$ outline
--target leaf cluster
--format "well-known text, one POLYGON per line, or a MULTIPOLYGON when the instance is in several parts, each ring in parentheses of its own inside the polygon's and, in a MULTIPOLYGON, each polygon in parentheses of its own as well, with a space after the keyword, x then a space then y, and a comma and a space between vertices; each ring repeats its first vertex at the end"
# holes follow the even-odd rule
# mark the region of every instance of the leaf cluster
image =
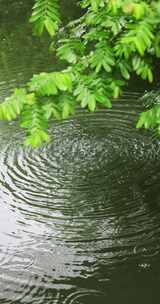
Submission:
POLYGON ((72 78, 70 73, 65 71, 61 71, 63 72, 42 73, 38 75, 34 75, 28 84, 26 89, 16 89, 14 93, 10 97, 6 98, 4 102, 0 104, 0 119, 10 121, 15 119, 20 116, 20 126, 26 130, 26 137, 25 144, 33 147, 37 147, 41 145, 45 142, 49 142, 50 139, 48 131, 49 121, 52 118, 59 119, 63 119, 67 118, 71 114, 73 114, 73 102, 71 102, 71 96, 69 96, 72 90, 72 78))
MULTIPOLYGON (((101 97, 104 106, 111 106, 112 100, 122 94, 122 90, 127 84, 133 74, 136 74, 138 77, 151 83, 154 81, 154 63, 155 59, 160 57, 160 35, 158 34, 160 27, 160 1, 124 0, 86 0, 81 2, 81 6, 87 10, 83 17, 76 24, 72 23, 68 26, 68 38, 64 40, 59 41, 59 47, 57 53, 60 59, 65 59, 75 69, 75 63, 79 73, 80 80, 76 89, 77 99, 80 103, 81 107, 88 107, 91 112, 96 110, 98 101, 97 96, 101 97), (98 90, 98 95, 95 83, 100 83, 103 89, 98 90), (92 88, 85 82, 90 80, 94 88, 92 88), (71 43, 73 41, 78 39, 78 45, 71 43)), ((148 116, 143 114, 141 116, 137 127, 141 126, 145 126, 153 127, 153 122, 155 121, 154 127, 158 126, 157 113, 159 105, 149 110, 150 119, 152 113, 152 123, 148 123, 148 116)))
POLYGON ((58 0, 35 0, 35 3, 32 10, 32 14, 30 20, 30 22, 34 24, 34 30, 36 34, 36 35, 41 36, 44 31, 46 30, 52 38, 54 36, 58 29, 60 24, 60 16, 58 0))
POLYGON ((156 129, 159 136, 160 134, 160 94, 159 90, 156 92, 152 91, 145 94, 142 99, 142 104, 143 102, 144 106, 146 109, 145 111, 141 113, 139 120, 137 123, 137 129, 142 128, 142 127, 146 129, 156 129))
MULTIPOLYGON (((127 84, 133 74, 144 80, 149 81, 150 83, 154 81, 154 60, 160 57, 160 37, 159 33, 160 25, 160 0, 155 1, 141 0, 81 0, 80 4, 84 11, 83 16, 75 21, 69 23, 64 31, 58 37, 56 41, 54 41, 57 57, 67 63, 68 67, 64 70, 59 72, 43 73, 34 76, 27 85, 27 90, 20 89, 15 91, 13 95, 5 100, 0 106, 0 119, 12 120, 20 116, 21 120, 21 126, 27 130, 27 138, 26 143, 35 147, 50 140, 48 132, 49 122, 52 119, 63 120, 74 114, 77 106, 87 109, 92 112, 101 106, 110 108, 114 99, 119 97, 123 93, 123 89, 127 84)), ((31 20, 34 24, 36 34, 41 35, 46 29, 52 37, 57 30, 60 23, 58 0, 35 0, 31 20)), ((152 127, 156 127, 160 129, 160 106, 157 104, 142 114, 136 128, 144 127, 147 128, 152 127)))

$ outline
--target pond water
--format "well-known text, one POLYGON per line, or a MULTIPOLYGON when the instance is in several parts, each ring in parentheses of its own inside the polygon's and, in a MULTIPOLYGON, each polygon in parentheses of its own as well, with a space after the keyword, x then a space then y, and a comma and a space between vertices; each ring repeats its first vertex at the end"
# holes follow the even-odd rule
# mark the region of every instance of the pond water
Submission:
MULTIPOLYGON (((24 136, 23 131, 19 130, 17 123, 0 123, 0 171, 0 303, 19 304, 25 303, 40 304, 89 304, 93 303, 126 304, 143 304, 159 303, 160 263, 160 193, 159 189, 160 173, 160 142, 150 133, 140 132, 135 129, 136 120, 142 108, 138 98, 142 95, 133 88, 130 92, 126 92, 123 98, 116 102, 112 110, 102 110, 94 114, 90 114, 79 111, 75 117, 61 124, 55 123, 51 129, 51 135, 54 139, 51 144, 38 150, 25 149, 21 144, 24 136)), ((52 54, 48 54, 48 45, 47 38, 39 40, 31 35, 31 29, 27 21, 33 1, 18 0, 12 1, 0 0, 1 37, 0 54, 0 83, 1 101, 16 85, 21 86, 34 73, 51 70, 57 68, 56 60, 52 54)), ((75 15, 77 10, 74 5, 74 1, 67 2, 63 1, 63 9, 66 15, 75 15)))

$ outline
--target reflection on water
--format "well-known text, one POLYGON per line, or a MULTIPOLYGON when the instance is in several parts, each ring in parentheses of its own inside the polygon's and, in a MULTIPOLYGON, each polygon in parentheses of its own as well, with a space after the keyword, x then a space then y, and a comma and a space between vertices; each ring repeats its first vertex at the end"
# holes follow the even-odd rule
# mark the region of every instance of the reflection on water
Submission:
MULTIPOLYGON (((61 304, 121 303, 125 304, 158 303, 160 271, 160 204, 159 182, 160 178, 159 141, 154 139, 151 133, 140 132, 135 129, 135 123, 142 108, 138 100, 140 93, 126 93, 123 99, 116 102, 112 110, 102 110, 94 114, 90 114, 79 111, 75 118, 60 124, 55 122, 51 128, 52 144, 37 150, 26 149, 21 145, 24 135, 19 129, 16 122, 9 125, 1 122, 0 127, 0 287, 0 302, 12 304, 32 303, 61 304)), ((21 18, 21 36, 13 21, 13 39, 9 38, 9 42, 4 42, 0 48, 2 68, 0 74, 0 85, 1 97, 5 96, 17 83, 21 85, 28 79, 33 72, 49 68, 53 58, 44 57, 45 50, 44 42, 39 42, 30 37, 28 26, 21 18), (22 56, 16 51, 22 46, 22 56), (41 53, 37 50, 43 46, 41 53), (26 45, 22 42, 26 39, 26 45)), ((9 31, 10 20, 8 17, 4 28, 9 31)), ((21 1, 26 9, 31 4, 21 1)), ((8 13, 10 17, 11 12, 7 6, 8 13)), ((2 1, 3 6, 7 5, 2 1)))

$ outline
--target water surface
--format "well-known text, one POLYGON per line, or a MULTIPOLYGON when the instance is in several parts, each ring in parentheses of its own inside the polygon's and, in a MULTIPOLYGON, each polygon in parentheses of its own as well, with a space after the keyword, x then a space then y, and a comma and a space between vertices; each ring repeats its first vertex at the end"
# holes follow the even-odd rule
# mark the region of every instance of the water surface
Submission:
MULTIPOLYGON (((159 183, 160 179, 159 142, 151 133, 135 130, 135 124, 142 107, 138 99, 142 95, 134 89, 125 93, 123 98, 116 102, 111 110, 101 110, 91 115, 80 110, 75 117, 61 124, 54 122, 51 131, 53 142, 49 145, 38 150, 26 149, 21 145, 25 134, 18 127, 16 122, 9 124, 1 122, 0 129, 0 283, 0 303, 19 304, 25 303, 40 304, 89 304, 94 303, 127 304, 158 303, 159 295, 160 269, 160 200, 159 183)), ((9 94, 16 85, 22 86, 32 74, 41 71, 54 69, 58 66, 56 60, 52 54, 48 55, 47 37, 45 43, 32 36, 26 17, 29 13, 32 1, 0 1, 3 8, 2 21, 0 56, 1 67, 0 74, 0 85, 1 99, 9 94)), ((67 5, 64 11, 71 10, 71 6, 67 5)))

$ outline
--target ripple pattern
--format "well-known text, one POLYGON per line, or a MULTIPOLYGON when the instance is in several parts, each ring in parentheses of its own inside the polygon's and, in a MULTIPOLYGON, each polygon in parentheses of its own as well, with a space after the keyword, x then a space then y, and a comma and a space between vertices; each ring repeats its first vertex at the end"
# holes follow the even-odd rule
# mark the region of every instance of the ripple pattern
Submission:
POLYGON ((49 145, 37 150, 25 149, 21 144, 24 134, 17 129, 16 122, 6 129, 6 124, 1 124, 0 135, 1 148, 0 157, 0 195, 2 219, 0 223, 0 299, 5 303, 62 303, 67 304, 90 303, 96 299, 107 299, 101 285, 107 284, 111 281, 114 271, 123 265, 135 264, 142 270, 150 269, 155 260, 159 259, 160 249, 160 195, 159 191, 160 169, 159 153, 160 145, 158 140, 154 138, 152 133, 140 132, 135 129, 135 124, 142 105, 137 101, 139 94, 126 93, 125 98, 116 102, 111 110, 100 110, 96 113, 89 114, 79 110, 76 117, 61 124, 54 122, 52 130, 53 142, 49 145), (94 291, 91 286, 98 284, 94 291))

